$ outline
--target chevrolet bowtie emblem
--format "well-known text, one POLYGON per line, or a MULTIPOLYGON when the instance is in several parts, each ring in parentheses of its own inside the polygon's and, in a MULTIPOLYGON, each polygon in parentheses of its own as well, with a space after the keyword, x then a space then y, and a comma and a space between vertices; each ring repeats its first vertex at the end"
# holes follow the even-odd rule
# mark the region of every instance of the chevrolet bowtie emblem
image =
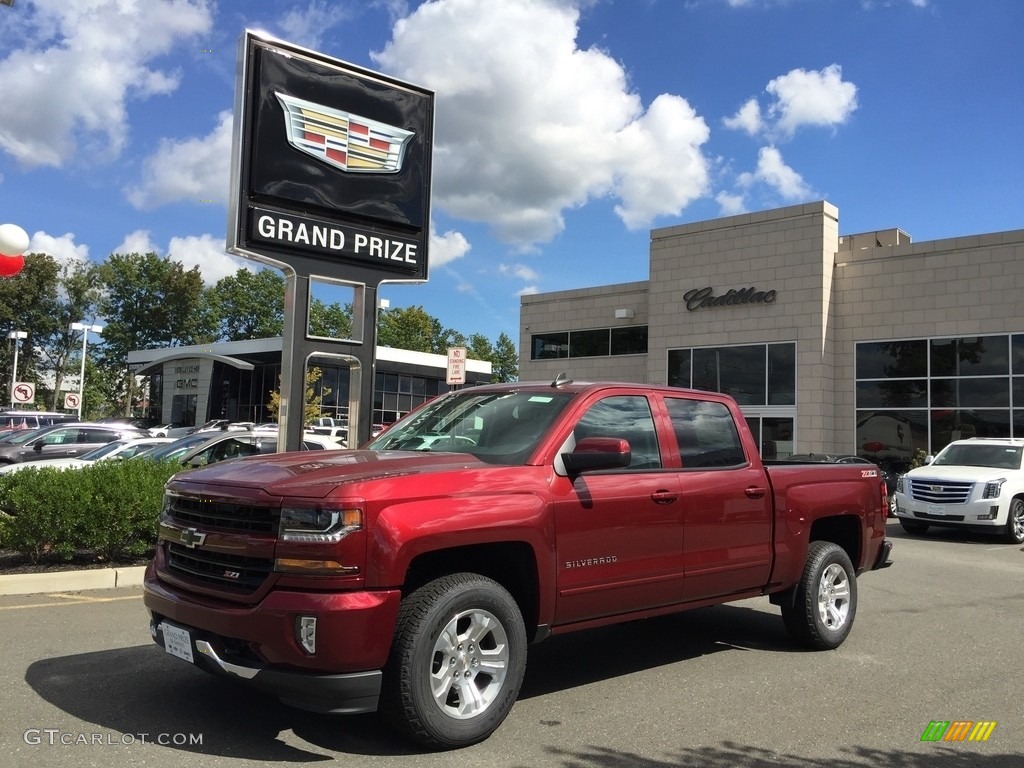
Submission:
POLYGON ((179 538, 179 542, 188 548, 192 549, 203 544, 206 538, 206 534, 199 532, 194 528, 189 528, 180 531, 179 538))
POLYGON ((406 148, 414 133, 368 118, 275 92, 284 109, 288 142, 296 149, 340 170, 355 173, 396 173, 401 170, 406 148))

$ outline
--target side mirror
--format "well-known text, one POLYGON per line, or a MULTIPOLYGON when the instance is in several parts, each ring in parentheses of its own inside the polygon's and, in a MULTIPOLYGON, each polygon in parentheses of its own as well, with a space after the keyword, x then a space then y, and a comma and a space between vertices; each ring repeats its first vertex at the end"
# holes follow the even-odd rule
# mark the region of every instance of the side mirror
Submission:
POLYGON ((935 456, 933 455, 927 455, 924 459, 924 464, 926 465, 930 465, 934 460, 935 456))
POLYGON ((628 467, 631 461, 631 450, 627 440, 618 438, 588 437, 578 442, 574 450, 570 453, 563 453, 561 457, 567 473, 572 477, 588 470, 612 469, 628 467))

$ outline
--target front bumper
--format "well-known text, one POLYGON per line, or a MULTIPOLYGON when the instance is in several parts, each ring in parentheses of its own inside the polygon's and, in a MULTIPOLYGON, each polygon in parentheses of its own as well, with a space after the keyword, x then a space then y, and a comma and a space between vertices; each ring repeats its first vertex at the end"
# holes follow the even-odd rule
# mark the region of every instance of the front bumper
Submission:
POLYGON ((198 667, 217 674, 232 677, 273 694, 289 705, 319 712, 354 713, 375 711, 380 693, 381 671, 389 655, 400 599, 398 590, 326 593, 287 590, 271 591, 260 603, 249 605, 213 600, 169 587, 158 579, 151 564, 144 582, 144 602, 151 615, 151 633, 156 643, 170 652, 165 639, 164 626, 186 631, 189 652, 179 647, 176 656, 187 657, 198 667), (299 643, 297 629, 299 618, 309 616, 316 617, 316 653, 307 653, 299 643))
POLYGON ((351 714, 372 712, 377 710, 381 686, 381 670, 375 670, 344 674, 319 674, 272 668, 230 661, 222 640, 209 636, 196 628, 172 624, 154 617, 151 621, 150 630, 156 644, 165 648, 164 634, 165 626, 187 631, 191 640, 191 652, 195 665, 211 673, 233 678, 276 696, 284 703, 299 708, 320 713, 351 714))
POLYGON ((1004 499, 992 499, 976 500, 961 504, 930 504, 911 498, 904 494, 896 494, 896 517, 913 521, 944 526, 969 527, 980 530, 994 530, 1005 528, 1008 512, 1008 502, 1004 499))

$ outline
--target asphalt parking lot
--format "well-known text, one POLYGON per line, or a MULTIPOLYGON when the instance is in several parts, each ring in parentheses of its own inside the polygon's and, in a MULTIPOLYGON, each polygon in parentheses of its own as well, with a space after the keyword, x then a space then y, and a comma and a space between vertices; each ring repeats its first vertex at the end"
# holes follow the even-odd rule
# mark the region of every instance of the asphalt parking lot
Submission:
POLYGON ((552 639, 532 648, 523 692, 506 723, 486 742, 456 753, 422 754, 395 739, 376 715, 328 718, 293 710, 259 694, 210 677, 168 656, 151 642, 138 587, 0 597, 3 707, 0 720, 5 766, 141 766, 167 768, 198 766, 303 765, 328 761, 344 766, 557 766, 568 768, 800 766, 804 768, 854 768, 889 765, 911 768, 1017 768, 1024 763, 1024 705, 1021 642, 1024 631, 1024 550, 983 537, 933 532, 912 538, 891 522, 895 566, 860 578, 860 601, 854 631, 840 650, 818 653, 797 650, 786 637, 776 610, 765 600, 754 600, 552 639), (922 741, 922 734, 933 721, 995 722, 986 742, 922 741))

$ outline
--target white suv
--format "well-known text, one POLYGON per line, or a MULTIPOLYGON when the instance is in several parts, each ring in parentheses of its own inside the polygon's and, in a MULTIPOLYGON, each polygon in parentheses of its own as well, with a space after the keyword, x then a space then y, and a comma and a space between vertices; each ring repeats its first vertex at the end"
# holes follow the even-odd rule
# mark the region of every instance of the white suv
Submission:
POLYGON ((1001 534, 1006 542, 1017 544, 1024 543, 1024 471, 1021 467, 1024 444, 1022 439, 975 438, 951 442, 928 464, 910 471, 898 479, 895 496, 897 516, 902 527, 909 533, 923 533, 931 525, 958 527, 1001 534))

